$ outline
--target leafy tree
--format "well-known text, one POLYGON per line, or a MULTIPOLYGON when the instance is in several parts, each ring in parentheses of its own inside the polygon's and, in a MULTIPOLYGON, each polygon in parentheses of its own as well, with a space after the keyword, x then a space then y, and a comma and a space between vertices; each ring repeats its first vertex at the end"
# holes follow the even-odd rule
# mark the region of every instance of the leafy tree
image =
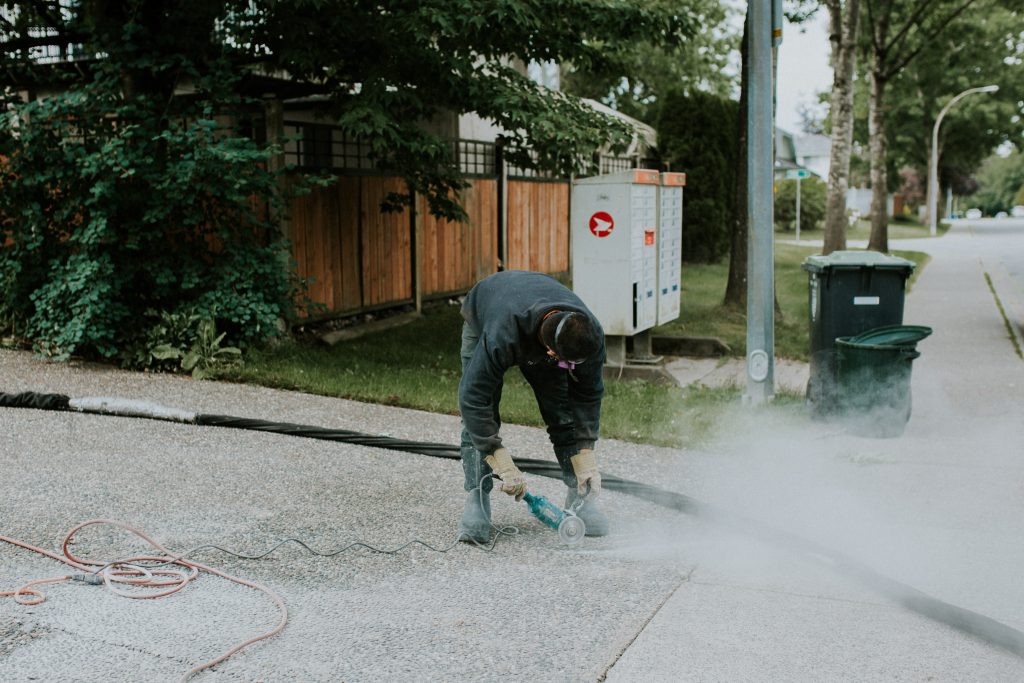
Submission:
POLYGON ((991 150, 1006 142, 1021 142, 1023 132, 1017 95, 1024 86, 1024 71, 1006 66, 1024 57, 1024 45, 1013 38, 1024 28, 1024 19, 997 5, 984 12, 972 13, 959 21, 957 30, 939 36, 895 78, 887 100, 890 113, 888 131, 889 156, 897 167, 910 166, 927 177, 933 123, 941 108, 957 94, 972 87, 989 84, 1000 85, 1000 92, 972 95, 959 102, 944 118, 940 130, 939 185, 962 187, 961 179, 974 171, 991 150))
POLYGON ((691 262, 717 262, 729 251, 731 229, 735 216, 733 197, 736 180, 737 148, 735 135, 738 107, 735 101, 698 91, 687 96, 678 91, 664 97, 658 127, 663 157, 676 169, 687 173, 687 186, 684 195, 683 258, 691 262))
POLYGON ((167 341, 153 334, 163 316, 197 315, 196 334, 216 319, 236 343, 253 344, 278 332, 280 320, 291 315, 297 291, 288 270, 288 249, 268 215, 275 203, 278 179, 266 169, 274 150, 239 135, 254 104, 238 96, 238 77, 217 36, 217 17, 224 4, 193 1, 170 4, 124 1, 64 6, 48 2, 6 3, 1 20, 4 114, 0 119, 0 216, 4 216, 0 269, 5 286, 0 299, 0 320, 34 342, 38 351, 60 359, 76 354, 114 358, 131 365, 151 365, 151 347, 167 341), (42 87, 52 90, 44 99, 25 98, 16 90, 42 87), (188 89, 190 96, 174 97, 178 89, 188 89))
POLYGON ((563 89, 576 95, 600 101, 632 117, 653 125, 657 122, 663 99, 673 92, 706 92, 722 97, 733 96, 739 85, 727 67, 731 56, 738 47, 738 34, 729 26, 731 7, 715 0, 658 0, 649 4, 693 16, 703 28, 685 41, 668 45, 648 39, 617 45, 615 58, 589 67, 574 65, 563 75, 563 89))
POLYGON ((1024 154, 1016 151, 1005 157, 994 155, 985 160, 977 174, 979 188, 972 198, 971 203, 989 216, 1001 211, 1009 211, 1014 205, 1024 205, 1024 154))
MULTIPOLYGON (((286 73, 330 97, 331 117, 370 146, 380 168, 403 176, 411 190, 428 196, 432 212, 448 217, 463 216, 451 193, 463 186, 448 143, 423 125, 441 114, 476 112, 501 126, 508 158, 519 166, 537 167, 566 174, 582 169, 593 150, 604 145, 626 145, 633 131, 618 119, 594 111, 571 95, 555 92, 535 84, 513 66, 518 63, 557 61, 591 73, 627 72, 632 56, 627 48, 640 43, 671 50, 698 36, 702 21, 715 20, 714 4, 703 0, 704 17, 668 2, 567 0, 505 0, 481 5, 470 0, 425 0, 418 2, 356 0, 325 6, 322 0, 296 0, 288 3, 242 0, 189 1, 168 4, 154 0, 93 0, 61 9, 48 0, 32 0, 3 5, 14 9, 14 21, 0 22, 7 61, 31 70, 30 52, 46 44, 65 48, 91 36, 98 52, 110 54, 117 51, 118 31, 125 18, 162 29, 147 38, 157 47, 165 43, 187 53, 214 53, 229 59, 232 65, 259 73, 286 73), (31 28, 48 26, 45 37, 31 28)), ((174 69, 151 74, 154 81, 173 83, 174 69)), ((409 201, 408 193, 393 200, 409 201)))
MULTIPOLYGON (((927 55, 938 60, 942 56, 932 51, 942 41, 949 41, 943 53, 947 60, 953 60, 953 67, 940 74, 935 74, 937 82, 952 90, 961 74, 972 79, 978 75, 972 71, 973 64, 958 63, 963 47, 977 36, 963 37, 969 33, 969 27, 981 17, 1013 6, 1001 0, 864 0, 866 28, 862 33, 863 66, 868 75, 870 90, 869 101, 868 132, 871 164, 872 206, 872 228, 868 248, 884 252, 888 250, 886 201, 895 162, 889 153, 889 121, 893 119, 890 104, 893 92, 899 91, 898 80, 911 65, 920 65, 927 55)), ((1011 10, 1009 16, 1013 21, 1010 34, 1021 29, 1019 13, 1011 10)), ((984 48, 990 50, 996 46, 985 43, 984 48)), ((931 131, 926 122, 920 129, 931 131)))
POLYGON ((697 34, 701 18, 677 12, 673 5, 630 0, 597 3, 592 0, 506 0, 486 4, 467 0, 423 0, 419 2, 360 0, 335 4, 326 12, 322 0, 297 0, 287 3, 258 3, 256 11, 244 11, 250 3, 237 0, 239 8, 231 27, 238 45, 244 45, 270 69, 281 69, 306 82, 320 84, 331 100, 331 115, 351 133, 367 140, 380 167, 402 174, 411 190, 427 195, 433 212, 450 217, 462 214, 449 195, 463 184, 447 143, 421 124, 442 112, 476 112, 504 129, 500 138, 511 161, 522 166, 538 166, 564 174, 583 170, 592 152, 606 144, 624 146, 633 132, 623 122, 595 111, 573 96, 539 87, 514 67, 516 62, 567 62, 584 71, 603 72, 623 71, 627 45, 649 40, 654 45, 674 46, 697 34))

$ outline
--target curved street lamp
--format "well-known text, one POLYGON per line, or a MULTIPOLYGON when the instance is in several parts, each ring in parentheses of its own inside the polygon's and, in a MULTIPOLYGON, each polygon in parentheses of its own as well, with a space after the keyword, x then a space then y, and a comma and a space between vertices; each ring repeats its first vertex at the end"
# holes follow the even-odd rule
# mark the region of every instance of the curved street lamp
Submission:
POLYGON ((927 194, 930 236, 935 236, 937 232, 938 170, 938 140, 939 128, 943 118, 953 105, 969 94, 983 92, 996 92, 999 88, 996 84, 968 89, 958 94, 950 100, 940 112, 933 127, 928 178, 927 194))

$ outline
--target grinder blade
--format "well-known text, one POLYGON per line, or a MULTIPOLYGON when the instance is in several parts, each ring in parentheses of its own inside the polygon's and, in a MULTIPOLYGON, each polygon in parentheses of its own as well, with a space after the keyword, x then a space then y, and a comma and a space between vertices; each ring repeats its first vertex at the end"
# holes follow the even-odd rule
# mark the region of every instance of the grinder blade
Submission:
POLYGON ((562 541, 570 546, 580 542, 584 539, 586 527, 582 519, 572 514, 567 514, 563 520, 559 523, 557 530, 559 536, 562 541))

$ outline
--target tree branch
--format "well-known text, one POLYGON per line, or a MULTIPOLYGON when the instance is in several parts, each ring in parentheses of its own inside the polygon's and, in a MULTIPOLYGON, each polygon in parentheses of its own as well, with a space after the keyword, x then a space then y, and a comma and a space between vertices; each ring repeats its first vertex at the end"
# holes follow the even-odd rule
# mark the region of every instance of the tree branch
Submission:
POLYGON ((918 46, 903 58, 895 61, 893 65, 886 73, 886 77, 892 77, 905 67, 936 37, 944 30, 970 6, 977 0, 964 0, 966 1, 943 20, 938 23, 938 25, 920 40, 918 46))
POLYGON ((913 27, 918 24, 921 16, 935 0, 922 0, 917 6, 902 27, 892 39, 886 47, 888 49, 892 47, 902 40, 913 27))
POLYGON ((874 9, 874 4, 873 0, 866 0, 866 4, 868 12, 868 18, 869 26, 873 28, 870 32, 872 47, 875 53, 881 52, 881 47, 877 41, 877 36, 874 28, 876 24, 874 17, 875 12, 874 9))

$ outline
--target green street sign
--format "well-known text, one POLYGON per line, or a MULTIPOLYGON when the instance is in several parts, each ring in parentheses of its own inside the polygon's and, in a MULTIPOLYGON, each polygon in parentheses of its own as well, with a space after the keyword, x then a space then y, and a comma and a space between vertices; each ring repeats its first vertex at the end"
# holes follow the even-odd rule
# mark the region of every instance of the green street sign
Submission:
POLYGON ((786 172, 786 179, 804 179, 810 177, 810 172, 804 169, 791 169, 786 172))

